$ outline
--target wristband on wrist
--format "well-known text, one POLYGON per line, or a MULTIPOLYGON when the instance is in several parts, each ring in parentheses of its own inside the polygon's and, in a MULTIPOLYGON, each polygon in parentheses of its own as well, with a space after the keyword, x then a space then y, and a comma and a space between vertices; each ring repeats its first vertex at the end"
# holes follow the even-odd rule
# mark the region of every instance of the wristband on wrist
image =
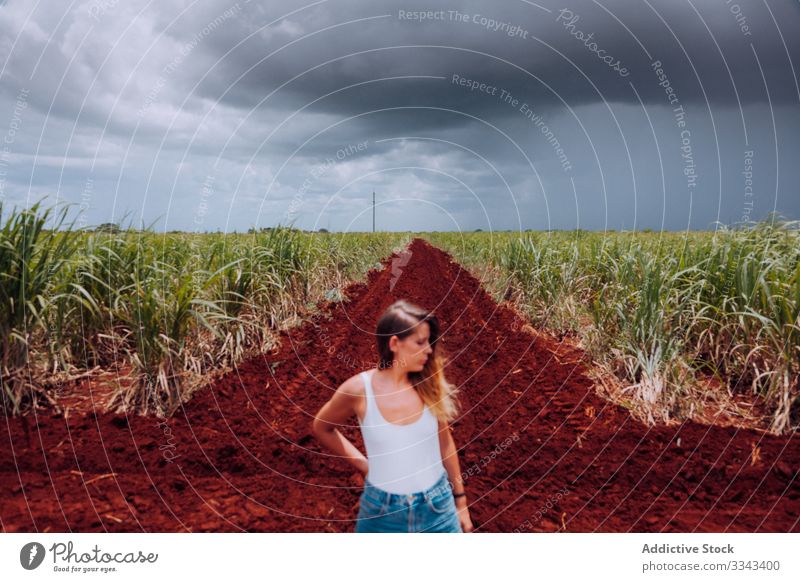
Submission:
POLYGON ((453 493, 453 497, 456 499, 460 497, 466 496, 466 492, 462 492, 460 493, 453 493))

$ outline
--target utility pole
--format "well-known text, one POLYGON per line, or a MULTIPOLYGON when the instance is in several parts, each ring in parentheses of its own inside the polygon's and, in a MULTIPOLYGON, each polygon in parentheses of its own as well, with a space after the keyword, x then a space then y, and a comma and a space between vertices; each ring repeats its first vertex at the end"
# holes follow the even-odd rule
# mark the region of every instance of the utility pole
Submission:
POLYGON ((372 201, 373 211, 372 231, 374 234, 375 230, 375 192, 373 191, 372 201))

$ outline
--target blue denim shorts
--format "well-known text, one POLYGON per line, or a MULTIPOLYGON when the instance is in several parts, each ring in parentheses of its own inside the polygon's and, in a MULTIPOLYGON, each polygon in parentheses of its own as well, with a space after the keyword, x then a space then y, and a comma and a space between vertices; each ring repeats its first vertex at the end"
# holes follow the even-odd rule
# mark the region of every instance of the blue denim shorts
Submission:
POLYGON ((446 471, 437 482, 427 490, 408 495, 391 493, 375 487, 367 478, 360 500, 355 533, 406 533, 410 532, 445 533, 458 533, 462 532, 446 471))

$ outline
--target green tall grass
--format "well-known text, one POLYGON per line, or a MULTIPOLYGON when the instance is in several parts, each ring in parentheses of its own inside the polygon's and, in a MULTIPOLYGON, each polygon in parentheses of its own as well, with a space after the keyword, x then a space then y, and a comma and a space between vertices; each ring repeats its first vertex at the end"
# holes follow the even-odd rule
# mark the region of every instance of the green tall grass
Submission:
POLYGON ((308 233, 283 226, 249 234, 166 234, 128 229, 91 232, 77 229, 65 223, 68 208, 63 208, 51 229, 44 228, 53 212, 37 204, 25 212, 14 208, 0 230, 0 282, 3 407, 17 415, 53 399, 54 373, 77 374, 94 368, 113 369, 129 377, 131 382, 119 382, 109 402, 111 409, 169 416, 198 389, 244 358, 273 349, 279 329, 299 323, 313 311, 315 303, 351 281, 362 277, 375 263, 410 238, 406 235, 379 236, 308 233))
MULTIPOLYGON (((130 387, 121 382, 111 401, 112 408, 167 416, 215 376, 245 358, 274 348, 278 330, 299 323, 314 311, 317 300, 341 297, 343 288, 413 238, 410 233, 353 234, 309 233, 285 227, 244 234, 158 234, 148 229, 88 232, 67 223, 67 208, 56 213, 37 204, 26 210, 15 209, 6 217, 0 204, 0 373, 4 408, 16 415, 53 400, 53 377, 101 367, 130 376, 130 387)), ((753 227, 689 233, 597 233, 583 232, 431 233, 424 235, 478 273, 486 271, 485 284, 501 299, 513 299, 535 324, 557 334, 574 336, 593 357, 597 366, 616 375, 635 414, 649 422, 689 417, 711 397, 706 380, 714 377, 729 394, 748 393, 767 408, 766 428, 780 434, 800 426, 800 241, 797 223, 771 219, 753 227)))
POLYGON ((430 239, 479 272, 487 268, 494 271, 487 279, 503 282, 494 291, 498 299, 514 298, 534 323, 560 336, 573 334, 594 358, 596 363, 612 371, 625 385, 622 391, 637 415, 649 422, 690 416, 709 397, 706 378, 713 377, 725 386, 728 394, 749 393, 764 404, 769 414, 765 426, 777 434, 796 429, 800 423, 800 240, 797 223, 771 218, 748 228, 721 228, 713 232, 669 233, 616 233, 558 232, 431 234, 430 239))
MULTIPOLYGON (((53 209, 41 210, 41 203, 37 202, 29 209, 13 212, 4 220, 3 206, 0 202, 0 296, 0 378, 4 408, 15 413, 23 412, 43 400, 52 400, 42 385, 41 375, 28 365, 35 354, 35 343, 38 338, 49 333, 46 314, 52 303, 53 281, 65 267, 76 249, 76 233, 68 231, 63 233, 44 229, 53 209)), ((68 208, 64 208, 54 216, 57 227, 64 224, 68 208)))

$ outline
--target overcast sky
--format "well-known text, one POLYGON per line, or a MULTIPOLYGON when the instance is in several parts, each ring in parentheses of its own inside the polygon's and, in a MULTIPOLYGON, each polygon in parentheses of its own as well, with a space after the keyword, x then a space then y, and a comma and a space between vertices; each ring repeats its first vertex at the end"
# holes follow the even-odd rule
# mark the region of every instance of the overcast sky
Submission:
POLYGON ((47 198, 47 204, 72 203, 79 226, 111 222, 153 225, 156 230, 229 231, 291 223, 301 228, 358 231, 372 229, 372 191, 376 192, 378 230, 635 229, 713 229, 716 221, 730 224, 776 212, 800 220, 800 3, 794 0, 668 0, 403 2, 323 0, 311 3, 264 1, 8 0, 0 6, 0 199, 6 208, 47 198))

